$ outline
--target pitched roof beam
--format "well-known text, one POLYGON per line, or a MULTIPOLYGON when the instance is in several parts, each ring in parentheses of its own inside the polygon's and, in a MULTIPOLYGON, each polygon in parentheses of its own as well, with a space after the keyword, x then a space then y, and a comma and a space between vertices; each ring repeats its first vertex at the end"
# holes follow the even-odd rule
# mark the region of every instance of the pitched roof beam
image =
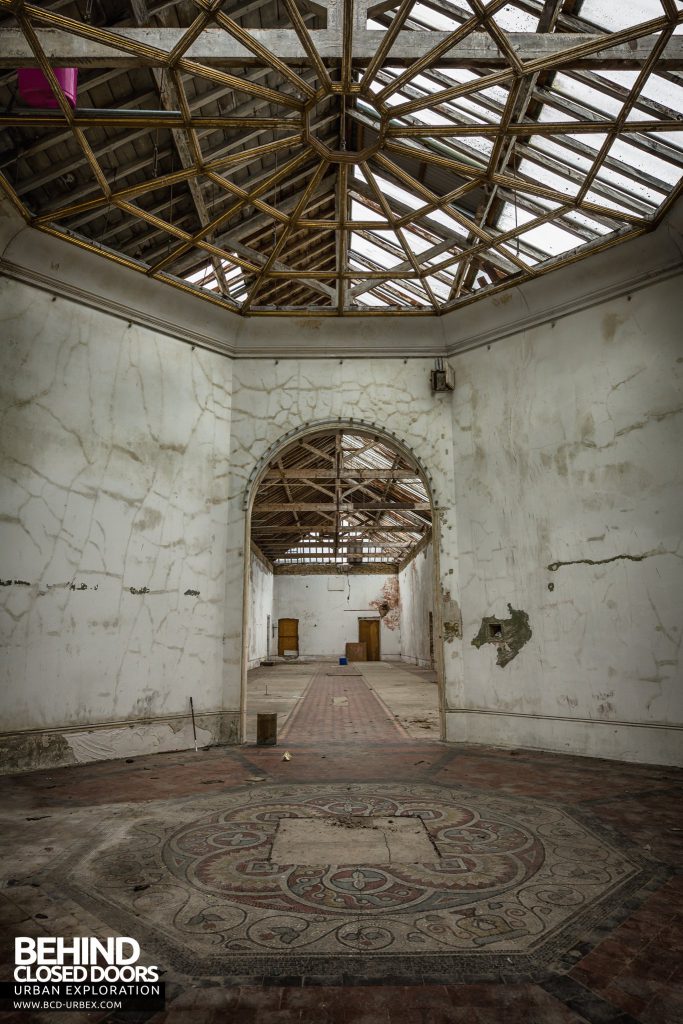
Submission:
MULTIPOLYGON (((186 29, 166 28, 124 28, 104 30, 60 16, 31 4, 23 5, 27 14, 38 22, 55 25, 61 22, 65 28, 38 28, 37 35, 48 60, 56 66, 120 68, 136 67, 142 57, 149 66, 166 67, 169 55, 185 38, 186 29)), ((562 67, 631 69, 643 67, 650 55, 653 44, 645 38, 667 27, 666 17, 649 21, 648 28, 617 33, 572 34, 507 33, 507 39, 520 64, 562 67)), ((399 33, 390 53, 392 65, 412 68, 441 46, 444 52, 437 58, 441 66, 491 69, 508 68, 508 60, 498 43, 484 32, 472 32, 453 46, 451 32, 417 32, 406 30, 399 33)), ((265 65, 265 57, 256 55, 222 29, 206 29, 179 60, 179 69, 191 72, 200 68, 217 70, 265 65)), ((261 50, 269 50, 280 62, 304 66, 309 58, 294 29, 249 29, 249 34, 261 50)), ((3 42, 0 67, 36 66, 37 60, 19 29, 0 29, 3 42)), ((354 63, 369 64, 385 36, 379 30, 355 29, 354 34, 354 63)), ((343 61, 344 47, 336 30, 310 30, 310 35, 317 50, 331 62, 343 61)), ((674 36, 668 43, 661 59, 663 69, 683 69, 683 39, 674 36)), ((7 4, 0 0, 0 10, 7 4)))

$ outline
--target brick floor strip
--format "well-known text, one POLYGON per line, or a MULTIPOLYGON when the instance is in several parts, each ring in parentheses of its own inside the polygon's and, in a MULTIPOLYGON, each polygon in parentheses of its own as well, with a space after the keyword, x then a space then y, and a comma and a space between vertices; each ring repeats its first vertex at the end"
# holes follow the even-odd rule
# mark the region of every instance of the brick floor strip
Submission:
POLYGON ((290 716, 280 735, 280 741, 288 740, 294 743, 340 741, 362 744, 395 743, 398 737, 408 740, 408 735, 386 706, 370 688, 361 675, 351 672, 343 674, 337 671, 320 671, 314 676, 305 693, 290 716))

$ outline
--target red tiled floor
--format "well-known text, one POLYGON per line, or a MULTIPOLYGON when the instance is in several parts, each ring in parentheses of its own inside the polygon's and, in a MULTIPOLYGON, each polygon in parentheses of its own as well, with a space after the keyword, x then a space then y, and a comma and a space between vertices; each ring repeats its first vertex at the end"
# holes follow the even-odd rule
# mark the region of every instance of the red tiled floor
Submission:
POLYGON ((281 734, 281 742, 309 742, 312 736, 319 743, 330 741, 356 744, 393 742, 407 735, 390 711, 370 688, 361 675, 354 672, 331 667, 321 671, 313 678, 304 698, 298 703, 281 734))

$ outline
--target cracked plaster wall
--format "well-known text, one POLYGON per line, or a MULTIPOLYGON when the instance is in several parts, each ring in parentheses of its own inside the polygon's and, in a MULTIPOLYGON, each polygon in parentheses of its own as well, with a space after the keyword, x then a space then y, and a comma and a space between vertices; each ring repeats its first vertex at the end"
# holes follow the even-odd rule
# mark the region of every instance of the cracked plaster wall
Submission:
MULTIPOLYGON (((429 614, 434 611, 434 589, 433 580, 434 564, 432 543, 429 543, 399 574, 399 582, 402 610, 401 655, 403 660, 425 668, 431 668, 429 632, 429 614)), ((436 621, 433 628, 436 632, 436 621)))
MULTIPOLYGON (((427 382, 432 359, 294 360, 228 360, 76 303, 6 279, 1 282, 6 341, 2 352, 2 577, 0 622, 8 648, 3 682, 2 729, 45 729, 185 714, 190 692, 213 734, 233 741, 240 703, 244 515, 242 501, 249 474, 274 441, 314 420, 361 418, 393 430, 410 445, 434 478, 439 514, 440 585, 446 607, 463 611, 463 631, 444 646, 448 737, 669 763, 680 760, 681 683, 680 470, 681 422, 680 278, 658 283, 543 326, 456 357, 456 393, 433 397, 427 382), (516 659, 500 669, 494 645, 470 645, 485 615, 506 616, 508 603, 527 612, 533 636, 516 659)), ((150 749, 183 731, 184 719, 158 723, 145 741, 150 749)), ((55 764, 73 757, 73 747, 45 732, 40 742, 55 764)), ((375 321, 377 331, 390 329, 391 321, 375 321)), ((447 321, 457 337, 457 316, 447 321)))
MULTIPOLYGON (((378 358, 361 360, 241 360, 235 361, 231 432, 231 455, 230 506, 226 584, 225 707, 239 708, 241 640, 241 607, 229 595, 241 592, 245 533, 242 500, 251 473, 271 446, 291 430, 327 420, 365 420, 393 432, 409 445, 434 479, 437 504, 441 507, 441 533, 444 541, 441 553, 441 572, 457 600, 457 551, 455 518, 452 401, 451 395, 432 395, 428 378, 434 362, 429 359, 394 359, 378 358)), ((445 653, 445 684, 458 694, 461 690, 461 642, 449 644, 445 653)), ((382 577, 374 577, 378 592, 382 577)))
POLYGON ((449 715, 449 738, 527 746, 662 763, 680 763, 683 734, 672 727, 683 722, 681 643, 683 631, 683 548, 680 529, 683 504, 683 346, 680 341, 680 276, 558 321, 461 356, 456 362, 457 385, 454 398, 456 506, 458 510, 462 607, 464 619, 464 684, 457 706, 471 711, 449 715), (516 658, 503 668, 496 666, 496 644, 486 643, 478 650, 471 644, 485 616, 508 617, 508 603, 527 612, 533 635, 516 658))
MULTIPOLYGON (((4 278, 0 282, 4 337, 0 362, 1 559, 0 618, 3 641, 1 732, 57 729, 73 740, 54 754, 56 760, 90 759, 87 751, 106 739, 107 756, 188 745, 185 719, 192 694, 197 712, 215 714, 203 721, 202 738, 220 732, 225 543, 231 388, 231 362, 97 311, 4 278), (82 726, 143 720, 155 721, 133 727, 90 733, 76 731, 82 726)), ((32 749, 38 764, 45 744, 22 734, 5 745, 8 766, 30 763, 32 749)))

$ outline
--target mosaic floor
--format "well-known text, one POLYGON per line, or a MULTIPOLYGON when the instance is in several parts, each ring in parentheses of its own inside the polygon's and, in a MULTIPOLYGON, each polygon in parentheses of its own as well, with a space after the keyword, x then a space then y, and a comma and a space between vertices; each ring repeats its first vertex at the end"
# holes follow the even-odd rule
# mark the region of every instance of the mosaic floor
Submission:
MULTIPOLYGON (((555 1024, 683 1024, 683 833, 680 822, 683 771, 521 751, 407 740, 388 710, 356 676, 326 674, 300 704, 285 741, 292 760, 282 761, 284 745, 190 751, 0 778, 0 942, 6 979, 13 935, 135 935, 143 948, 143 962, 160 964, 167 987, 167 1009, 129 1019, 110 1014, 62 1014, 59 1024, 225 1024, 555 1024), (317 720, 323 734, 340 719, 347 723, 343 740, 309 741, 317 720)), ((26 1024, 26 1014, 4 1015, 7 1024, 26 1024)), ((37 1016, 34 1024, 49 1024, 54 1017, 37 1016)))
POLYGON ((529 972, 559 957, 625 895, 642 887, 651 875, 641 858, 595 824, 590 826, 550 804, 457 787, 386 783, 264 786, 201 799, 153 803, 131 810, 113 835, 106 827, 99 842, 88 839, 86 853, 75 852, 51 872, 50 884, 70 894, 86 911, 112 916, 118 930, 146 929, 145 947, 191 973, 220 974, 229 955, 235 973, 310 973, 312 957, 316 974, 337 973, 340 958, 359 953, 371 974, 406 972, 407 981, 422 960, 421 973, 441 973, 454 967, 478 977, 515 966, 529 972), (333 827, 340 834, 335 848, 323 843, 323 863, 311 832, 306 856, 297 863, 282 863, 272 856, 283 822, 317 822, 333 827), (415 823, 424 842, 417 862, 409 842, 404 856, 400 834, 392 850, 366 864, 359 852, 359 832, 395 827, 395 820, 415 823))

